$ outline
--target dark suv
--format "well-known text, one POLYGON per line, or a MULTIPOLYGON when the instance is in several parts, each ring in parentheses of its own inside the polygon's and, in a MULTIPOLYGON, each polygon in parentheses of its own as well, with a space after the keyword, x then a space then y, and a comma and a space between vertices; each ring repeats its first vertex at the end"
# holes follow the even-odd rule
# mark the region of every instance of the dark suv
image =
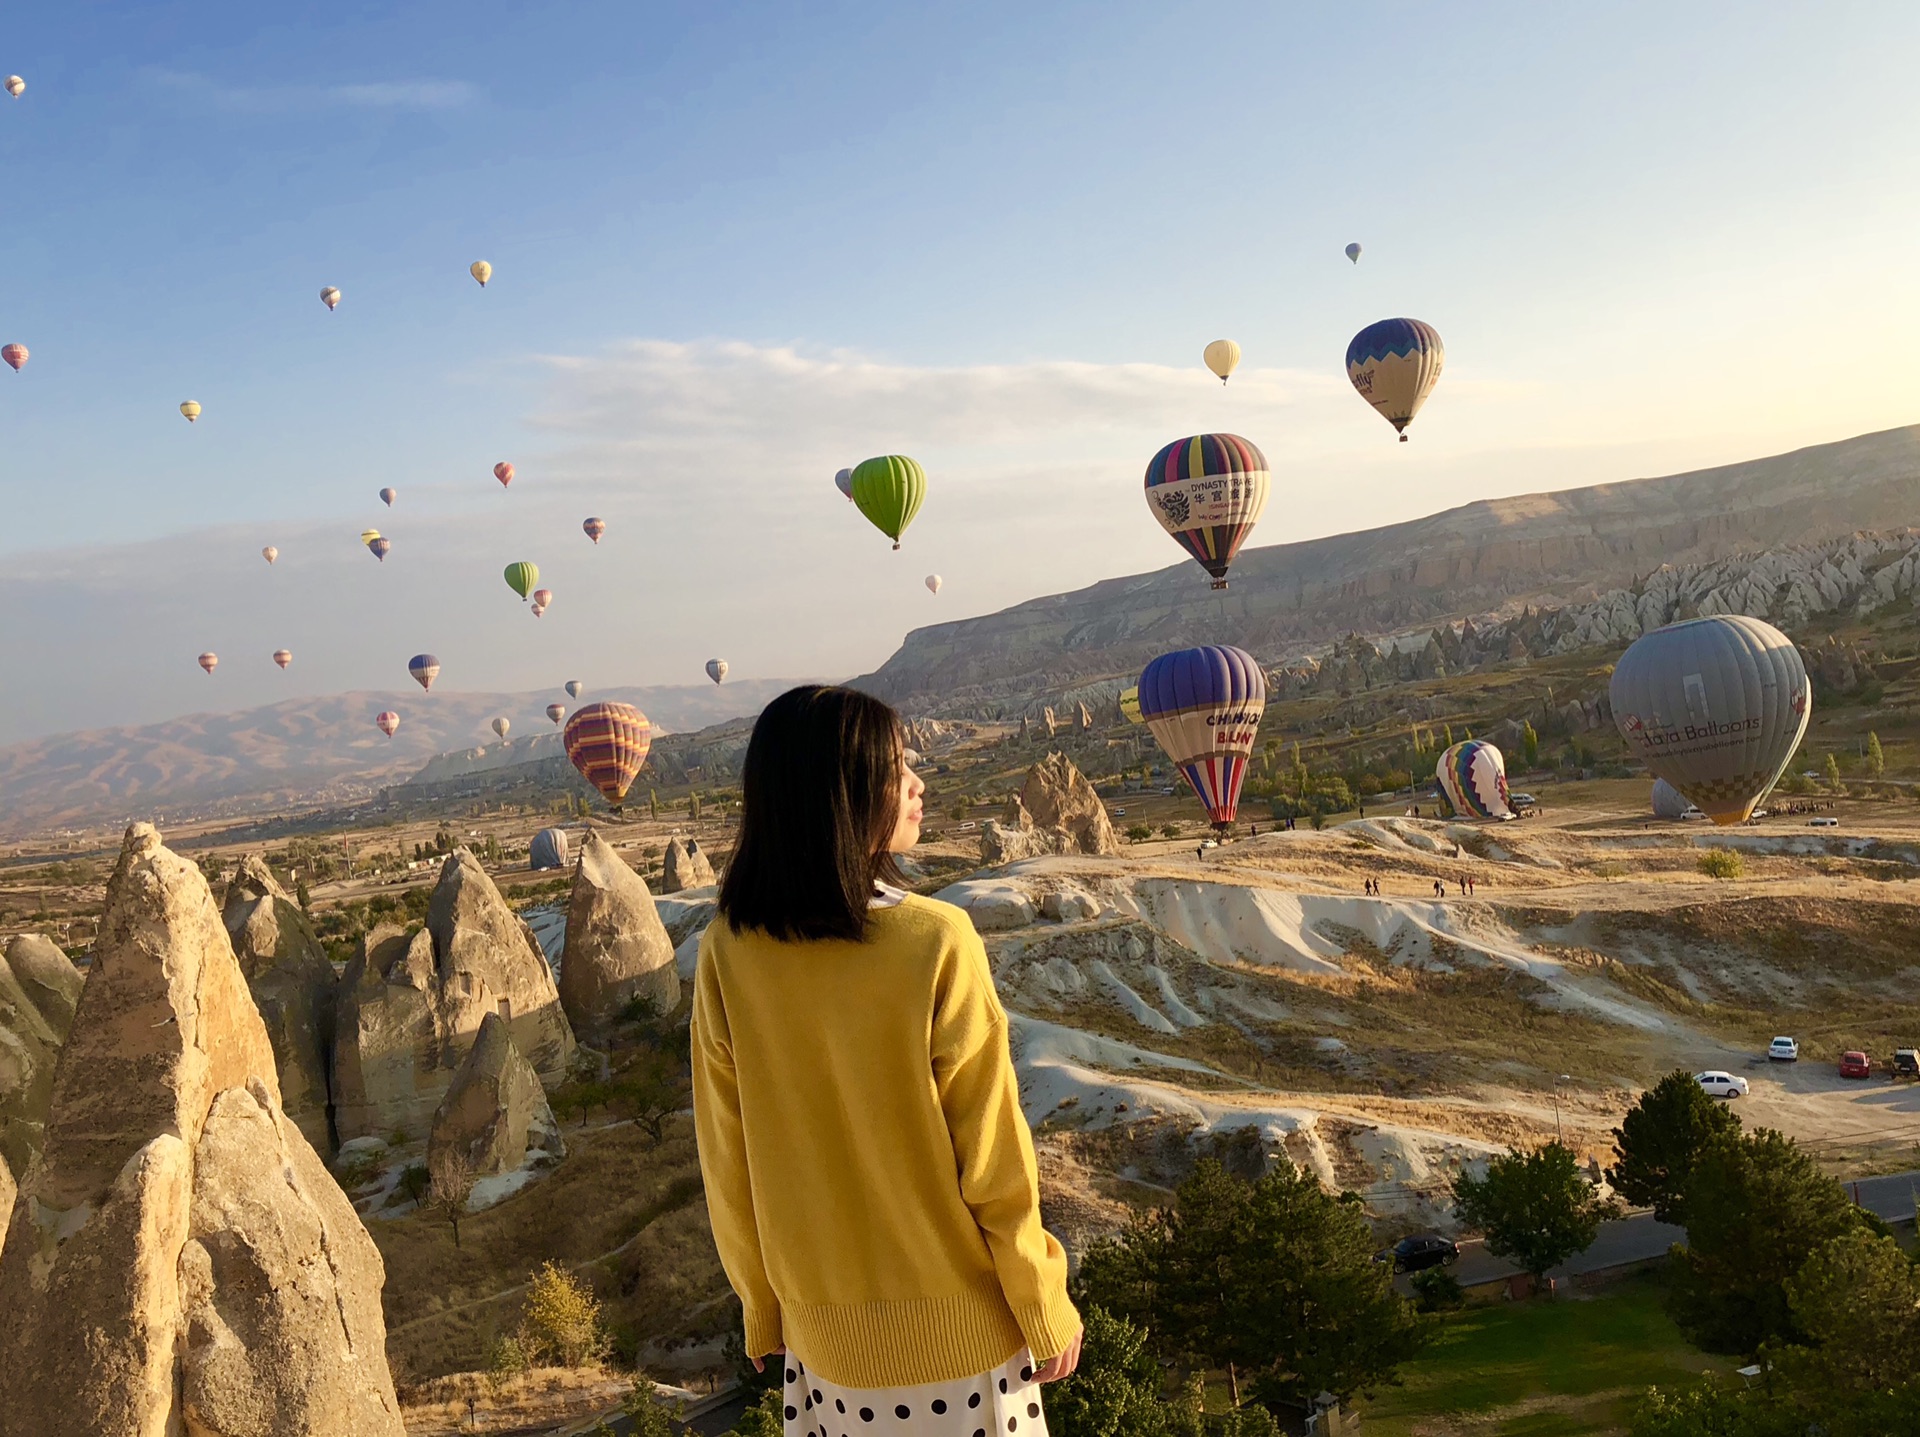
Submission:
POLYGON ((1375 1261, 1392 1263, 1395 1272, 1415 1272, 1455 1262, 1459 1256, 1458 1244, 1438 1235, 1416 1235, 1404 1238, 1392 1247, 1383 1249, 1375 1255, 1375 1261))

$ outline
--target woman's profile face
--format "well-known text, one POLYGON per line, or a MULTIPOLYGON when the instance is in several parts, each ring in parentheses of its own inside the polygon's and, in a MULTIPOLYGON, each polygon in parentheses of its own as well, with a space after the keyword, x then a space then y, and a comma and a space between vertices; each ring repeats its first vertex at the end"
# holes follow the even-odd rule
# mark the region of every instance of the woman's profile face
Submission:
POLYGON ((912 770, 903 752, 900 762, 900 778, 896 824, 887 846, 889 852, 900 853, 909 851, 918 843, 924 814, 922 800, 926 785, 912 770))

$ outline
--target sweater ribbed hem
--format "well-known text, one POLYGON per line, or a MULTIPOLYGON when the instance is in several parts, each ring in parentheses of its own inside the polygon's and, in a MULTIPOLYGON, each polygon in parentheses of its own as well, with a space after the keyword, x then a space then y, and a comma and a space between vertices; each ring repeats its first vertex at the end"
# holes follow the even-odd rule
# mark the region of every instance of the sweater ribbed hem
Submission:
POLYGON ((836 1384, 856 1388, 899 1387, 967 1378, 997 1368, 1026 1344, 1026 1338, 995 1279, 990 1276, 974 1289, 947 1297, 845 1304, 811 1304, 783 1301, 782 1313, 788 1342, 810 1369, 836 1384))
POLYGON ((784 1344, 782 1317, 780 1309, 761 1310, 743 1307, 743 1335, 746 1355, 751 1358, 765 1356, 784 1344))
POLYGON ((1063 1292, 1053 1300, 1015 1310, 1014 1316, 1025 1339, 1025 1344, 1036 1364, 1043 1363, 1064 1351, 1082 1327, 1080 1315, 1063 1292))

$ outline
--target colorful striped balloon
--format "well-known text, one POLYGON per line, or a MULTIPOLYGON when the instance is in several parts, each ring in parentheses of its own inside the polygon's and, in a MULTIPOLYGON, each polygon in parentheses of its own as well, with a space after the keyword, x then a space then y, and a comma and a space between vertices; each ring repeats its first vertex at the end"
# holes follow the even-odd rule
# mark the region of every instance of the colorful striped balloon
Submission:
POLYGON ((428 653, 414 655, 408 662, 408 671, 424 690, 430 691, 432 684, 441 671, 441 664, 436 655, 428 653))
POLYGON ((1224 830, 1232 825, 1266 700, 1265 676, 1256 660, 1244 650, 1226 646, 1206 646, 1163 654, 1146 665, 1138 686, 1139 711, 1147 725, 1203 803, 1216 829, 1224 830))
POLYGON ((1266 457, 1251 442, 1231 434, 1201 434, 1173 442, 1158 452, 1146 470, 1145 493, 1149 508, 1165 530, 1213 576, 1213 589, 1228 588, 1226 575, 1236 553, 1265 508, 1271 482, 1266 457))
POLYGON ((400 717, 395 711, 383 711, 376 716, 375 725, 390 739, 396 731, 400 723, 400 717))
POLYGON ((1406 429, 1436 385, 1444 365, 1444 347, 1435 328, 1421 321, 1403 317, 1376 322, 1359 332, 1350 343, 1346 357, 1347 373, 1356 391, 1399 431, 1401 442, 1407 442, 1406 429))
POLYGON ((274 662, 284 670, 289 666, 292 660, 292 653, 288 650, 283 648, 275 651, 272 657, 274 662))
POLYGON ((651 725, 643 713, 631 705, 614 702, 596 702, 579 709, 569 718, 562 733, 569 760, 616 811, 645 762, 651 745, 651 725))
POLYGON ((1443 752, 1437 764, 1436 775, 1442 792, 1457 814, 1463 817, 1504 820, 1513 817, 1502 753, 1494 744, 1478 740, 1468 740, 1455 744, 1443 752))
POLYGON ((545 711, 547 716, 555 725, 559 725, 565 717, 566 711, 565 705, 555 702, 547 706, 545 711))
POLYGON ((503 487, 507 487, 515 476, 515 468, 510 462, 502 461, 494 466, 493 473, 503 487))
POLYGON ((28 347, 18 343, 9 343, 0 348, 0 359, 4 361, 17 372, 23 368, 29 357, 28 347))
POLYGON ((210 651, 201 653, 198 657, 197 663, 210 675, 213 673, 219 661, 216 654, 210 651))
POLYGON ((582 527, 583 531, 596 546, 608 527, 604 520, 598 517, 590 517, 583 521, 582 527))

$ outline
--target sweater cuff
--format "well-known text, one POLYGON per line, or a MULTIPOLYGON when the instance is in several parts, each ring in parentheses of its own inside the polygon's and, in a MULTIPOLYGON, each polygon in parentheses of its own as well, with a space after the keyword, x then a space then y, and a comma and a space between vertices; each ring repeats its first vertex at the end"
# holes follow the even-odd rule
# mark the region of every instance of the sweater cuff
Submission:
POLYGON ((1032 1306, 1014 1307, 1013 1312, 1016 1322, 1026 1340, 1030 1356, 1036 1365, 1046 1362, 1066 1349, 1082 1328, 1080 1314, 1062 1290, 1057 1296, 1032 1306))
POLYGON ((780 1310, 775 1307, 768 1309, 743 1308, 743 1330, 745 1353, 750 1358, 763 1357, 783 1345, 783 1333, 780 1310))

